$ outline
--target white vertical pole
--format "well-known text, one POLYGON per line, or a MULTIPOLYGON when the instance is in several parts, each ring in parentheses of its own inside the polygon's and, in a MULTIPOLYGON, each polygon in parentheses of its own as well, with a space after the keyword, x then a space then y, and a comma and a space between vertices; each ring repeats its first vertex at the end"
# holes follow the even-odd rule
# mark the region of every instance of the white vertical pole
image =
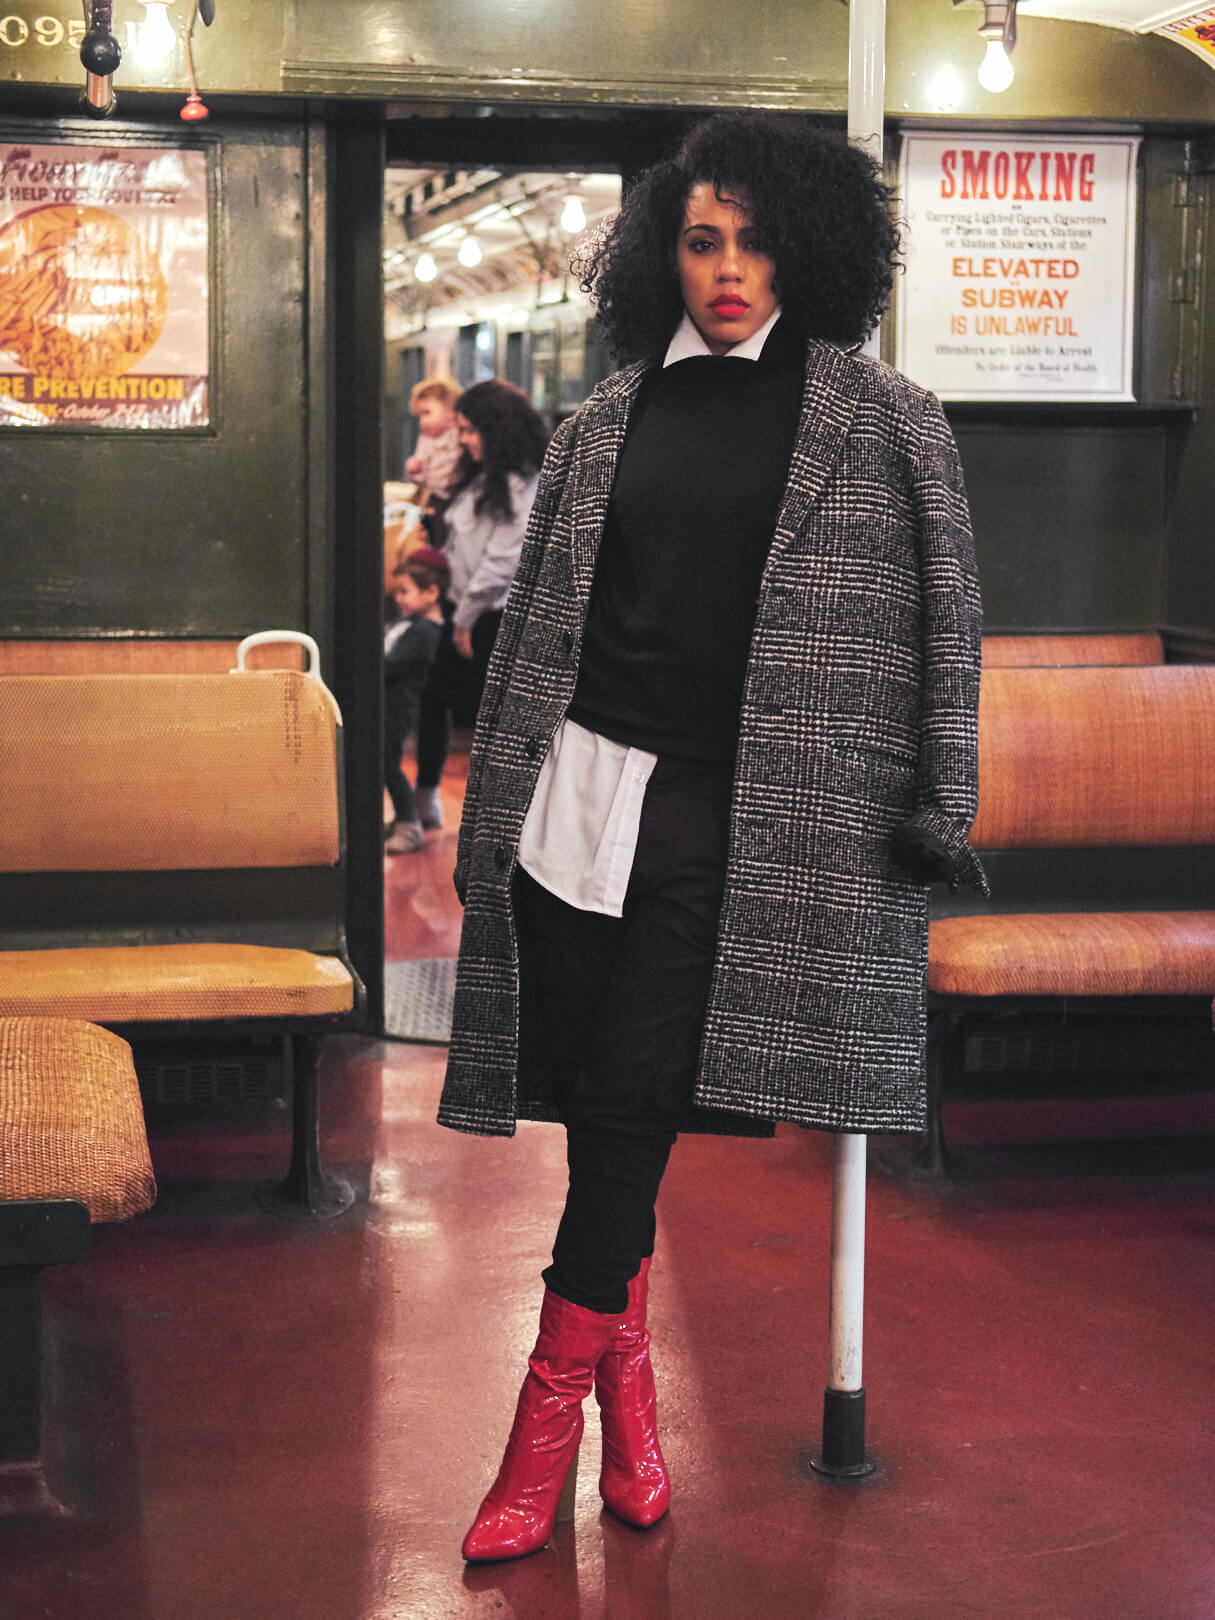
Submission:
MULTIPOLYGON (((861 1478, 874 1468, 864 1449, 864 1396, 862 1372, 866 1179, 866 1138, 863 1134, 841 1133, 833 1138, 830 1320, 830 1375, 825 1395, 822 1451, 813 1460, 814 1469, 840 1479, 861 1478)), ((880 162, 883 154, 886 0, 850 0, 848 136, 880 162)), ((866 344, 866 353, 878 354, 878 334, 876 328, 866 344)))
POLYGON ((862 1364, 866 1191, 866 1136, 844 1132, 833 1137, 833 1183, 831 1240, 830 1317, 830 1388, 851 1393, 862 1388, 862 1364))
MULTIPOLYGON (((886 0, 850 0, 848 119, 847 129, 849 140, 865 148, 875 160, 882 161, 884 144, 884 110, 886 67, 886 0)), ((876 328, 866 344, 866 353, 878 353, 878 333, 876 328)))

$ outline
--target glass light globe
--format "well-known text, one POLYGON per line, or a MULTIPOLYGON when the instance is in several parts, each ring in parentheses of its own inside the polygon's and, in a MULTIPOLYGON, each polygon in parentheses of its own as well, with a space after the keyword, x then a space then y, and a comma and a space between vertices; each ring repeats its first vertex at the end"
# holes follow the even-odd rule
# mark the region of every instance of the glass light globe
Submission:
POLYGON ((560 223, 562 230, 572 235, 579 233, 585 229, 587 221, 584 207, 580 198, 577 194, 572 194, 566 199, 560 219, 560 223))
POLYGON ((978 79, 983 88, 993 93, 1003 92, 1012 84, 1014 76, 1012 64, 1001 41, 993 39, 988 42, 985 58, 978 70, 978 79))
POLYGON ((176 47, 176 35, 168 16, 168 0, 142 0, 145 10, 145 15, 138 28, 136 39, 136 59, 139 66, 145 70, 157 68, 170 59, 176 47))
POLYGON ((414 269, 414 275, 416 280, 424 283, 433 281, 438 273, 436 263, 432 255, 424 252, 419 258, 414 269))
POLYGON ((457 256, 460 264, 468 268, 474 267, 481 262, 482 254, 479 244, 475 236, 469 235, 462 240, 457 256))

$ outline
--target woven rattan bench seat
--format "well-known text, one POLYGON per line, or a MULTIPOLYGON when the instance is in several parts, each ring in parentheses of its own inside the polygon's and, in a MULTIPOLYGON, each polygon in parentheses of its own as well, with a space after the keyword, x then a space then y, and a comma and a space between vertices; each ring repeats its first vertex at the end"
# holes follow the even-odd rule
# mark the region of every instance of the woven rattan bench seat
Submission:
POLYGON ((49 1015, 108 1023, 314 1018, 350 1012, 354 1004, 354 982, 349 971, 338 958, 295 949, 217 943, 9 951, 0 959, 0 1016, 49 1015))
POLYGON ((75 1200, 87 1206, 92 1222, 122 1220, 150 1207, 156 1194, 137 1079, 129 1045, 112 1033, 75 1019, 2 1017, 0 1021, 0 1200, 75 1200))
POLYGON ((960 996, 1197 996, 1215 993, 1215 912, 1148 912, 1144 911, 1005 915, 945 918, 932 922, 930 929, 928 986, 932 992, 960 996))

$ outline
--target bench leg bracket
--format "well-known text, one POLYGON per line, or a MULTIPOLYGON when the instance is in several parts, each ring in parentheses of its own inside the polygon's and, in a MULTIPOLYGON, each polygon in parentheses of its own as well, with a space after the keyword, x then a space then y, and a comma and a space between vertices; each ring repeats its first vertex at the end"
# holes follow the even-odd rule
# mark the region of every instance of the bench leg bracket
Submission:
POLYGON ((293 1128, 291 1160, 286 1177, 280 1182, 263 1184, 255 1194, 260 1208, 284 1218, 328 1220, 343 1214, 354 1203, 354 1190, 344 1178, 326 1175, 320 1165, 318 1073, 319 1043, 314 1037, 297 1035, 288 1041, 293 1084, 293 1128))

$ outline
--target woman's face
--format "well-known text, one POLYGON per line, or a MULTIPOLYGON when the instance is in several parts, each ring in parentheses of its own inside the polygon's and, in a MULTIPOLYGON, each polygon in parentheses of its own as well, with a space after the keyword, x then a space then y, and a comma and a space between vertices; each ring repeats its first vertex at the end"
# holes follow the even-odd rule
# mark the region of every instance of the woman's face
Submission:
POLYGON ((473 460, 479 463, 483 460, 483 446, 481 436, 478 431, 462 413, 457 412, 455 418, 458 432, 459 442, 466 449, 473 460))
POLYGON ((773 287, 774 261, 754 236, 744 195, 719 200, 711 183, 698 181, 689 192, 676 251, 676 260, 684 306, 713 354, 721 354, 753 335, 765 324, 778 305, 773 287))

